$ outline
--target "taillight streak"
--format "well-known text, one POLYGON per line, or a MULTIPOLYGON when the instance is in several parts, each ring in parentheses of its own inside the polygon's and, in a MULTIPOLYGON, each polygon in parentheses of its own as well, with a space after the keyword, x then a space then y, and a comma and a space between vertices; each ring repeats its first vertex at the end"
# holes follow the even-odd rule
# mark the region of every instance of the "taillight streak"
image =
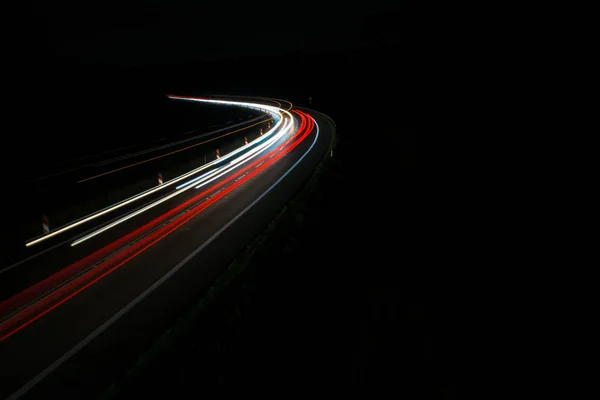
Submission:
MULTIPOLYGON (((242 179, 237 180, 207 200, 195 206, 166 225, 158 229, 135 243, 126 250, 107 260, 87 273, 78 277, 11 318, 0 324, 0 342, 6 339, 35 321, 98 281, 177 229, 182 225, 224 196, 253 177, 288 153, 303 141, 313 129, 314 121, 303 113, 293 110, 302 118, 300 127, 294 136, 298 138, 282 150, 273 154, 269 153, 254 162, 236 175, 231 176, 219 184, 197 195, 142 227, 67 268, 68 269, 93 256, 106 255, 110 250, 119 247, 129 242, 134 236, 147 231, 149 227, 155 227, 164 221, 217 187, 242 175, 242 179), (253 167, 257 167, 246 174, 247 170, 253 167)), ((61 271, 50 278, 54 277, 64 272, 61 271)), ((15 296, 28 291, 28 289, 15 296)), ((286 143, 290 143, 291 137, 286 143)))

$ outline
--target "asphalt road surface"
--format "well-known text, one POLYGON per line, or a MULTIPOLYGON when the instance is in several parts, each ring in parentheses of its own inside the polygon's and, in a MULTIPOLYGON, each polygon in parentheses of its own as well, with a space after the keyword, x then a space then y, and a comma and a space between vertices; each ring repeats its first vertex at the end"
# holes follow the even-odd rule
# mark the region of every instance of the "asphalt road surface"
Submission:
POLYGON ((0 304, 0 395, 4 398, 87 398, 99 392, 155 342, 159 335, 172 325, 180 312, 207 289, 212 281, 275 215, 302 185, 329 150, 336 127, 329 118, 315 111, 295 108, 269 99, 225 98, 221 101, 240 101, 265 110, 274 117, 272 130, 235 152, 224 154, 210 166, 164 188, 130 204, 56 235, 45 243, 33 244, 48 250, 31 262, 12 268, 10 277, 21 290, 0 304), (195 183, 176 189, 193 178, 199 179, 195 183))

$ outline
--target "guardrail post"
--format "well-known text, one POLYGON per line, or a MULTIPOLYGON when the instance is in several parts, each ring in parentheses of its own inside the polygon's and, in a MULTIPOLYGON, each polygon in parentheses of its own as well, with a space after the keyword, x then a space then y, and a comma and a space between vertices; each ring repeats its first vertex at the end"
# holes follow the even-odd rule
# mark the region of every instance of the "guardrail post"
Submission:
POLYGON ((47 217, 44 213, 42 216, 42 223, 43 233, 44 235, 50 233, 49 222, 47 217))

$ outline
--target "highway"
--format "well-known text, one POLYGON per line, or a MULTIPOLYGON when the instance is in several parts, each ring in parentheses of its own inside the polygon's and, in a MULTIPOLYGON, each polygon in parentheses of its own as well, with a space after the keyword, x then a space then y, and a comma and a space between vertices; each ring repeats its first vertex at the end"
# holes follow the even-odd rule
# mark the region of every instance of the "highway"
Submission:
MULTIPOLYGON (((87 398, 95 396, 138 359, 194 300, 207 290, 213 280, 277 213, 302 185, 322 159, 330 152, 335 125, 327 116, 277 99, 225 97, 197 98, 171 95, 172 100, 206 102, 225 107, 242 107, 263 113, 270 121, 268 130, 236 148, 222 153, 214 160, 114 204, 65 224, 23 244, 33 255, 0 274, 0 279, 15 290, 0 303, 0 397, 9 399, 26 398, 87 398)), ((187 144, 176 144, 167 151, 174 151, 187 144)))
MULTIPOLYGON (((84 215, 91 213, 157 185, 159 176, 165 181, 198 167, 201 160, 203 165, 215 159, 216 150, 227 153, 243 145, 245 140, 252 141, 258 137, 260 130, 267 130, 272 119, 270 115, 236 107, 220 107, 216 105, 192 106, 205 104, 198 102, 186 102, 192 104, 186 113, 193 115, 195 111, 201 117, 212 111, 211 121, 215 122, 219 118, 225 118, 221 124, 208 127, 204 124, 201 128, 173 135, 173 129, 168 137, 118 149, 102 154, 74 153, 72 157, 65 160, 56 159, 47 161, 47 165, 29 171, 30 176, 7 186, 12 189, 4 198, 10 201, 6 206, 12 210, 11 217, 14 221, 4 221, 0 229, 6 249, 0 253, 0 274, 7 268, 32 254, 29 247, 20 246, 23 242, 41 233, 41 214, 47 215, 52 230, 84 215)), ((6 290, 5 279, 0 279, 0 301, 5 299, 6 290)), ((179 100, 167 99, 173 103, 184 104, 179 100)))

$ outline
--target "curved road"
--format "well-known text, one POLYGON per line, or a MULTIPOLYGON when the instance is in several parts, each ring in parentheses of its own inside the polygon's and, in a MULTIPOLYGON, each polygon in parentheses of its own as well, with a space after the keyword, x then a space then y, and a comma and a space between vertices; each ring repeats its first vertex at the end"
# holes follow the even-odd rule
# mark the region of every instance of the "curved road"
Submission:
MULTIPOLYGON (((34 243, 47 249, 31 269, 40 272, 46 264, 54 273, 28 283, 29 288, 0 304, 0 396, 10 399, 25 398, 89 398, 100 392, 157 340, 161 333, 172 325, 180 312, 209 287, 212 281, 259 232, 294 194, 330 149, 336 125, 329 118, 315 111, 283 106, 281 101, 262 98, 195 99, 173 96, 183 101, 205 101, 242 102, 270 113, 279 124, 236 154, 223 155, 211 168, 194 173, 160 192, 149 194, 143 199, 59 233, 44 243, 34 243), (196 181, 178 189, 194 177, 196 181)), ((34 273, 14 268, 24 276, 38 276, 34 273)), ((226 106, 241 106, 227 102, 226 106)))

